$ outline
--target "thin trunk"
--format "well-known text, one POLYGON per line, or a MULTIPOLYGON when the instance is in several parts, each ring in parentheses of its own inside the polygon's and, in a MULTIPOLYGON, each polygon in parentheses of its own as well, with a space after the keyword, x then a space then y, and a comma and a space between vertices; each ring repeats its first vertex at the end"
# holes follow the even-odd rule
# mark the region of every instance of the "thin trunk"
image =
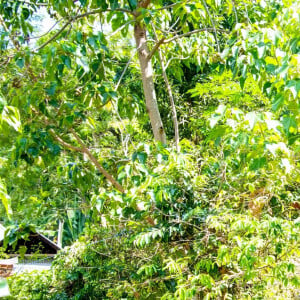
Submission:
POLYGON ((64 221, 63 220, 59 220, 58 236, 57 245, 61 248, 62 248, 63 234, 64 221))
MULTIPOLYGON (((164 58, 162 55, 161 50, 158 48, 157 50, 159 58, 162 71, 162 74, 166 85, 169 98, 172 111, 172 116, 174 129, 175 135, 174 134, 176 150, 178 152, 180 151, 179 142, 179 128, 178 124, 176 108, 172 91, 171 86, 166 73, 166 70, 164 58)), ((157 35, 156 35, 154 27, 153 26, 153 30, 155 37, 156 42, 157 40, 157 35)))
POLYGON ((144 92, 146 104, 146 109, 149 115, 150 120, 155 140, 166 144, 166 136, 165 132, 159 111, 156 96, 154 85, 153 76, 153 71, 151 61, 148 57, 150 52, 147 44, 146 35, 146 31, 141 24, 137 22, 134 28, 134 35, 136 43, 140 65, 144 92))
POLYGON ((169 82, 168 78, 166 74, 165 65, 160 49, 158 49, 159 59, 160 59, 163 77, 166 85, 169 97, 171 107, 172 111, 172 116, 175 134, 174 139, 175 137, 175 141, 176 151, 179 152, 180 151, 179 142, 179 128, 178 124, 176 108, 172 91, 171 86, 169 82))
MULTIPOLYGON (((65 147, 69 148, 70 150, 82 153, 84 153, 88 156, 90 160, 96 167, 105 178, 118 190, 122 193, 126 192, 125 191, 123 187, 119 184, 115 178, 104 169, 98 161, 96 157, 92 154, 84 143, 79 137, 75 131, 74 129, 70 129, 70 130, 77 141, 80 145, 82 147, 77 147, 70 144, 66 142, 60 137, 57 135, 53 129, 48 130, 52 136, 62 145, 65 147)), ((46 123, 48 123, 47 120, 46 123)))
POLYGON ((81 148, 81 152, 86 154, 92 162, 96 167, 109 182, 113 184, 114 187, 122 193, 126 192, 125 191, 121 184, 110 174, 104 169, 98 161, 96 157, 90 152, 88 148, 80 138, 77 134, 74 129, 70 129, 70 130, 77 141, 80 144, 81 148))

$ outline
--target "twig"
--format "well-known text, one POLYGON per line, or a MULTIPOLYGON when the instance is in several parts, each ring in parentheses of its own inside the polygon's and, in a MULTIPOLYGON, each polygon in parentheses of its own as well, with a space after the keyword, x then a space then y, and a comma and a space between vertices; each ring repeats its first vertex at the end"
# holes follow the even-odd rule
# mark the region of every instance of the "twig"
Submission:
POLYGON ((39 47, 38 48, 34 50, 34 52, 37 51, 41 50, 43 48, 59 36, 64 30, 67 26, 79 19, 92 15, 96 14, 100 14, 104 12, 115 11, 117 11, 131 14, 132 16, 133 14, 133 12, 129 10, 120 8, 114 10, 110 9, 102 10, 104 9, 98 9, 88 12, 78 15, 71 17, 70 18, 56 34, 39 47))
POLYGON ((129 21, 120 26, 120 27, 113 32, 108 35, 108 37, 111 37, 120 31, 126 26, 134 22, 134 20, 129 20, 129 21))
MULTIPOLYGON (((60 19, 51 26, 50 29, 49 29, 44 33, 38 36, 33 36, 29 37, 30 40, 34 39, 38 39, 45 36, 52 31, 54 27, 63 20, 65 19, 63 18, 60 19)), ((13 37, 19 37, 22 35, 13 35, 13 37)))
POLYGON ((34 52, 38 51, 42 49, 54 40, 64 31, 66 27, 70 25, 72 22, 72 20, 63 25, 63 27, 54 35, 48 40, 45 42, 40 46, 34 50, 34 52))
MULTIPOLYGON (((175 2, 175 3, 161 7, 162 8, 153 9, 156 11, 158 11, 168 9, 173 7, 179 4, 179 2, 175 2)), ((186 4, 190 1, 186 1, 185 4, 186 4)))
POLYGON ((167 62, 165 66, 165 69, 167 69, 171 61, 176 59, 181 60, 185 60, 190 58, 190 56, 186 56, 188 57, 171 57, 167 62))
POLYGON ((168 30, 163 30, 165 29, 160 28, 153 23, 154 27, 160 31, 166 34, 170 34, 172 32, 173 34, 179 32, 180 32, 180 30, 176 31, 172 31, 172 29, 176 26, 180 19, 181 18, 177 18, 177 20, 170 26, 168 30))
POLYGON ((202 3, 209 18, 213 27, 213 29, 217 45, 218 52, 220 52, 220 47, 217 36, 217 32, 214 20, 213 19, 210 14, 208 7, 205 1, 206 0, 201 0, 202 3))
POLYGON ((132 60, 133 56, 131 56, 126 65, 123 71, 122 72, 122 73, 117 83, 117 85, 116 85, 114 90, 117 91, 122 80, 132 60))
MULTIPOLYGON (((209 31, 214 31, 215 29, 213 28, 204 28, 200 29, 197 29, 193 31, 192 31, 179 35, 173 37, 164 41, 164 44, 169 43, 180 38, 192 35, 198 33, 206 31, 211 32, 209 31)), ((222 29, 216 29, 218 31, 227 33, 227 31, 222 29)))

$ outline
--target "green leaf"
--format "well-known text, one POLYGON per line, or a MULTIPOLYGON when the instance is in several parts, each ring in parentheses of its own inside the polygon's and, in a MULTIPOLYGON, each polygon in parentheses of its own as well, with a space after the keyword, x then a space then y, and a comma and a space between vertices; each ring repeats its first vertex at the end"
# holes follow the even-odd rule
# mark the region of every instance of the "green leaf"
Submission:
POLYGON ((11 199, 9 195, 7 194, 7 190, 5 185, 3 181, 0 180, 0 198, 5 209, 8 217, 10 220, 12 215, 11 203, 11 199))
POLYGON ((222 119, 226 111, 226 106, 222 104, 220 104, 214 114, 210 117, 209 121, 210 123, 210 127, 213 128, 218 122, 218 121, 222 119))
POLYGON ((53 96, 54 95, 56 90, 57 84, 56 82, 52 82, 49 87, 50 88, 47 88, 45 89, 47 94, 50 96, 53 96))
POLYGON ((82 6, 86 6, 87 2, 87 0, 81 0, 79 1, 81 5, 82 6))
POLYGON ((66 66, 70 69, 71 69, 71 60, 69 56, 62 55, 61 58, 61 59, 66 66))
POLYGON ((16 107, 10 106, 5 106, 2 111, 0 121, 5 122, 10 126, 12 126, 16 131, 21 132, 21 124, 19 111, 16 107))
POLYGON ((272 103, 272 110, 276 112, 277 111, 283 106, 284 102, 284 96, 281 94, 277 94, 273 100, 272 103))
POLYGON ((138 152, 137 154, 137 158, 140 163, 145 164, 145 163, 147 159, 147 154, 144 152, 138 152))
POLYGON ((259 169, 264 167, 267 163, 267 159, 264 157, 260 157, 262 158, 255 158, 250 165, 250 170, 255 171, 259 169))
POLYGON ((111 9, 114 10, 118 8, 119 6, 118 0, 109 0, 111 9))
POLYGON ((16 63, 19 68, 23 68, 25 64, 25 59, 23 58, 18 58, 16 61, 16 63))
POLYGON ((288 136, 295 130, 297 129, 297 124, 296 120, 294 116, 285 116, 282 120, 282 122, 285 134, 288 136))
POLYGON ((210 131, 210 132, 207 138, 206 137, 206 141, 210 141, 211 140, 215 141, 216 145, 218 145, 221 140, 221 137, 226 133, 227 127, 225 126, 218 126, 214 128, 210 131))
POLYGON ((240 77, 239 80, 241 89, 243 90, 244 88, 245 83, 246 79, 246 77, 240 77))
POLYGON ((76 31, 76 38, 77 42, 81 43, 83 39, 83 35, 82 32, 78 31, 77 33, 76 31))
POLYGON ((259 119, 260 121, 261 115, 255 112, 250 112, 246 114, 245 119, 245 120, 249 122, 250 129, 252 130, 256 124, 259 119))
POLYGON ((93 48, 96 49, 98 48, 97 45, 96 41, 94 37, 89 37, 87 40, 89 45, 93 48))
POLYGON ((266 49, 266 45, 263 43, 259 43, 259 44, 257 48, 258 54, 258 58, 260 58, 260 59, 264 56, 266 49))
POLYGON ((129 5, 132 11, 133 10, 137 7, 137 0, 128 0, 129 5))
POLYGON ((288 63, 284 63, 281 67, 277 68, 276 73, 277 75, 281 75, 282 78, 286 76, 289 66, 289 64, 288 63))

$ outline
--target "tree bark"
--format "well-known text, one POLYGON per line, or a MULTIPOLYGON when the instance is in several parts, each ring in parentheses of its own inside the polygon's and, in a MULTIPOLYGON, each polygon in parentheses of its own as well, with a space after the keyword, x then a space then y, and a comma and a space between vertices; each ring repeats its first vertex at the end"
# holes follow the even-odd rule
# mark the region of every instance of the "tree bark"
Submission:
POLYGON ((166 136, 164 128, 158 107, 154 85, 153 76, 153 71, 151 61, 149 58, 150 51, 147 45, 146 35, 146 31, 142 24, 137 21, 134 28, 134 35, 140 64, 142 79, 144 94, 145 95, 146 109, 149 115, 150 120, 155 140, 166 144, 166 136))

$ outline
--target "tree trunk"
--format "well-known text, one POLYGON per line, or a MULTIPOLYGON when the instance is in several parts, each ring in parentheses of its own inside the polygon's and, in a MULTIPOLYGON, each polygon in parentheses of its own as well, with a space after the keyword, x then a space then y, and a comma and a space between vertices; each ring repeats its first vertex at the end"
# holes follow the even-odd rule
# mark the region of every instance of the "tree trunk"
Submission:
MULTIPOLYGON (((178 124, 176 108, 173 95, 171 86, 167 76, 166 71, 165 61, 160 49, 158 47, 157 49, 159 60, 161 65, 162 73, 167 89, 171 107, 172 111, 172 116, 175 134, 175 141, 176 151, 178 152, 180 151, 179 142, 179 128, 178 124)), ((153 23, 152 25, 153 31, 156 42, 158 46, 158 40, 153 23)))
POLYGON ((140 23, 136 22, 134 29, 134 35, 136 43, 140 65, 144 92, 146 104, 146 109, 149 115, 150 120, 155 140, 166 144, 166 137, 165 132, 159 111, 156 96, 153 79, 153 71, 151 63, 151 59, 147 58, 150 52, 147 44, 146 35, 146 31, 140 23))
POLYGON ((179 142, 179 128, 178 124, 176 108, 172 91, 170 83, 167 76, 166 71, 164 60, 162 55, 160 49, 158 49, 158 53, 161 65, 163 77, 167 88, 169 98, 172 111, 172 116, 175 134, 175 141, 176 151, 178 152, 180 151, 179 142))

